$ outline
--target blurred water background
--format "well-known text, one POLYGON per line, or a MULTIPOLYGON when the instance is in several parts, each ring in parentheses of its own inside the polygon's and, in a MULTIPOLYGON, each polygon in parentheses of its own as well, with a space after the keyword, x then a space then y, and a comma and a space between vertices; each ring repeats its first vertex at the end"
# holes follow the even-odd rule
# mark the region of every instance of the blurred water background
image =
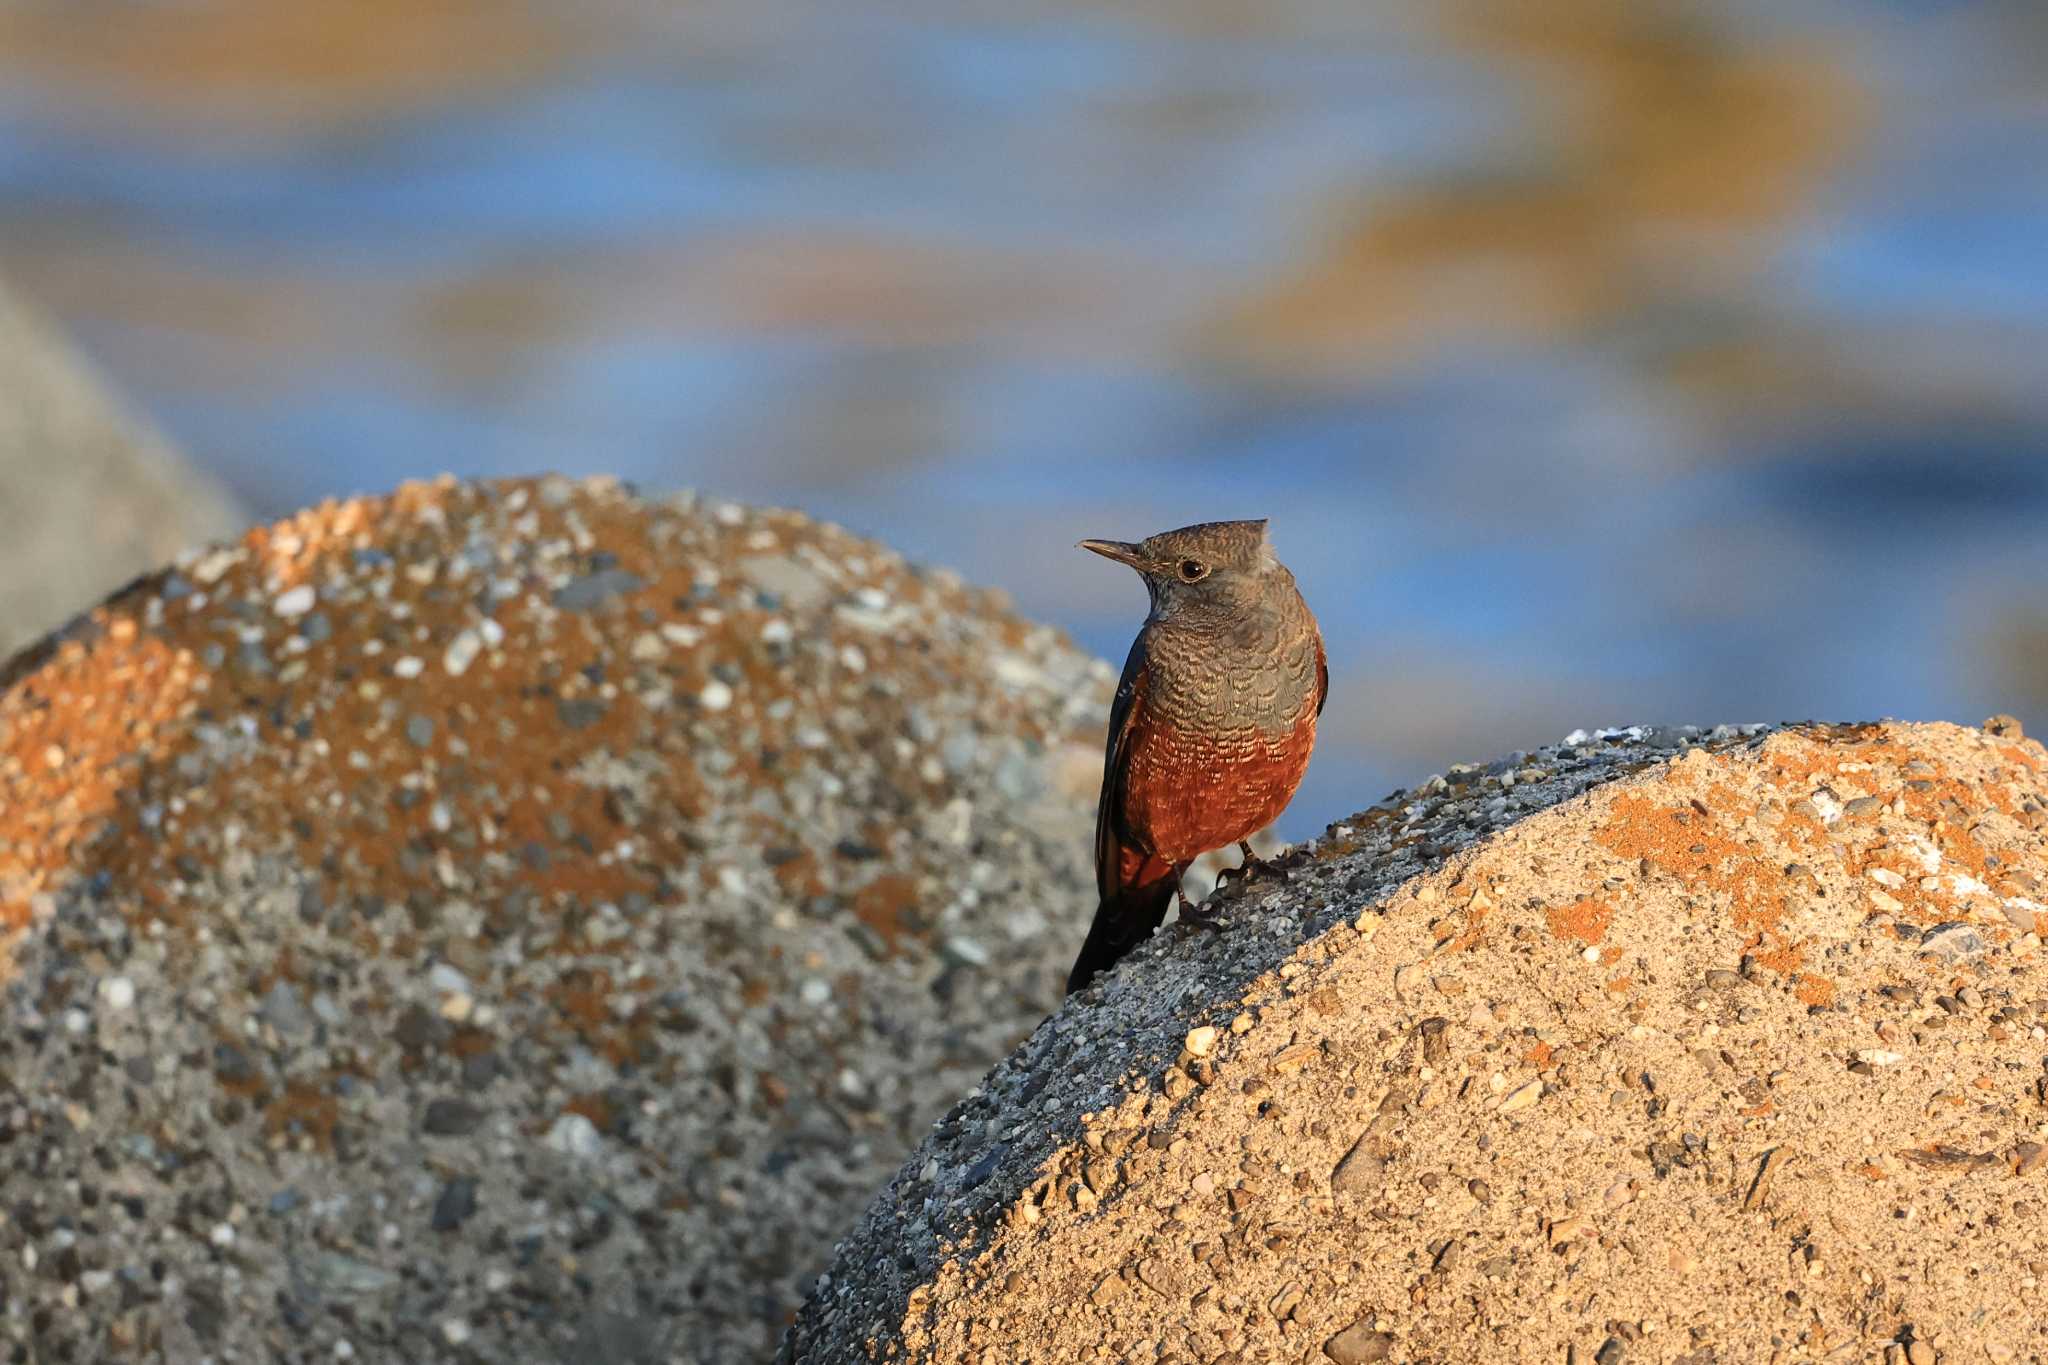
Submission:
POLYGON ((1143 612, 1136 579, 1070 546, 1219 516, 1264 515, 1326 626, 1335 678, 1322 752, 1283 830, 1298 835, 1430 770, 1603 724, 1900 715, 1973 721, 2003 709, 2048 729, 2048 13, 2038 0, 1268 0, 1003 1, 697 0, 7 0, 0 4, 0 271, 64 323, 145 412, 261 514, 431 473, 595 472, 806 508, 991 584, 1116 660, 1143 612))

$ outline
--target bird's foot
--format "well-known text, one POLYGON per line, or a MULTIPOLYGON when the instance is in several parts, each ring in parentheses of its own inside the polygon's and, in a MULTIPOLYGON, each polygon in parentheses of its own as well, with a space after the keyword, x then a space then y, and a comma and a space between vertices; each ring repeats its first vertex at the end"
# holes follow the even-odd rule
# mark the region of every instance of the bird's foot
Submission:
POLYGON ((1184 924, 1218 933, 1222 931, 1222 913, 1220 908, 1212 909, 1206 903, 1198 905, 1188 900, 1184 893, 1178 893, 1178 921, 1184 924))
POLYGON ((1284 882, 1289 880, 1288 862, 1278 859, 1269 860, 1258 857, 1247 842, 1239 841, 1242 861, 1237 867, 1227 868, 1220 872, 1217 879, 1219 885, 1231 880, 1248 881, 1254 877, 1273 878, 1284 882))

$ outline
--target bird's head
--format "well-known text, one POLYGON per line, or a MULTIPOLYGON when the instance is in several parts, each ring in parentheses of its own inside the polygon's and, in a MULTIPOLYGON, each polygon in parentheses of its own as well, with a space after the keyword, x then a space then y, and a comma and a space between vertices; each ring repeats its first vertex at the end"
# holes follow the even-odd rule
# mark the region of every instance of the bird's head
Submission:
POLYGON ((1159 533, 1135 543, 1095 539, 1079 541, 1079 547, 1132 567, 1145 580, 1156 613, 1169 614, 1188 609, 1223 609, 1260 603, 1273 579, 1287 577, 1287 571, 1277 560, 1267 534, 1266 519, 1202 523, 1159 533))

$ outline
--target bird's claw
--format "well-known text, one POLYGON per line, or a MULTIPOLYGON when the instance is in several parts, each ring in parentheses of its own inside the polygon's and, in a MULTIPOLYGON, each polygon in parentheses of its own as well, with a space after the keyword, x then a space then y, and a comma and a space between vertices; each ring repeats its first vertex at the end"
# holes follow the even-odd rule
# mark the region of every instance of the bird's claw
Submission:
POLYGON ((1248 846, 1241 844, 1241 861, 1239 865, 1221 870, 1217 876, 1217 884, 1221 886, 1232 881, 1249 882, 1253 877, 1270 878, 1283 882, 1290 880, 1289 863, 1286 855, 1279 859, 1265 859, 1253 854, 1248 846))
POLYGON ((1178 922, 1219 934, 1222 929, 1222 914, 1220 909, 1212 909, 1205 903, 1200 905, 1190 902, 1183 894, 1178 901, 1178 922))
POLYGON ((1254 876, 1286 882, 1290 880, 1290 872, 1287 864, 1281 861, 1255 858, 1248 861, 1239 868, 1248 878, 1254 876))

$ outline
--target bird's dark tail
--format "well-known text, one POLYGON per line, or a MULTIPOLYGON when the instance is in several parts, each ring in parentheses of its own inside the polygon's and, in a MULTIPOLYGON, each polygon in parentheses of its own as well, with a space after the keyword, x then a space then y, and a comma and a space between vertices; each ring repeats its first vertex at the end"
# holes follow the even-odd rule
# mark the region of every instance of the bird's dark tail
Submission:
POLYGON ((1146 859, 1134 878, 1103 896, 1066 985, 1069 995, 1085 987, 1097 974, 1110 968, 1157 929, 1173 903, 1180 880, 1177 870, 1161 861, 1146 859))

